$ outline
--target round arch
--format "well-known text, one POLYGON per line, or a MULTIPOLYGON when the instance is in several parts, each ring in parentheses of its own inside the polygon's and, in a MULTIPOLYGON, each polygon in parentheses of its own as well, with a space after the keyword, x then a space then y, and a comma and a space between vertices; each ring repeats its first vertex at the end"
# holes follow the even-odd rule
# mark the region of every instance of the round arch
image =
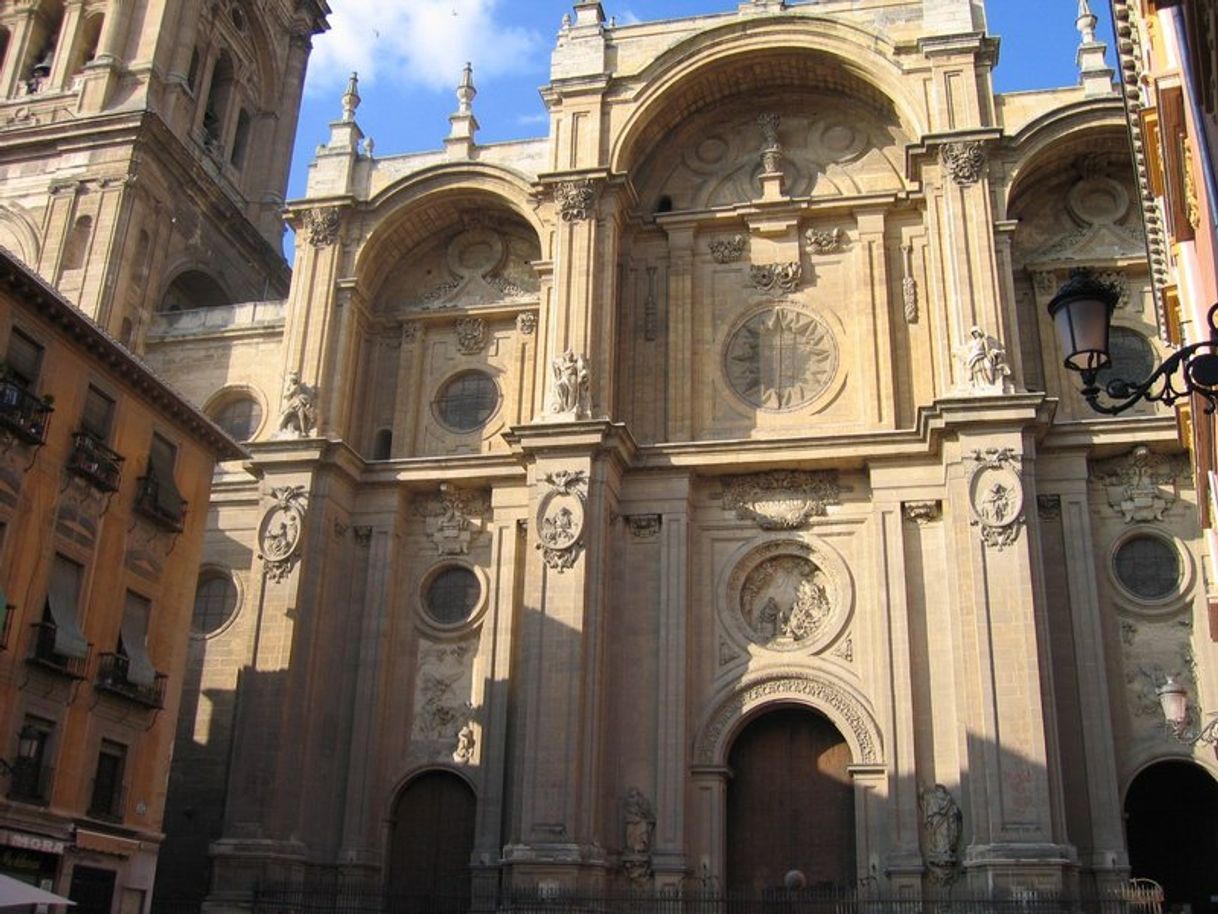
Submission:
POLYGON ((36 264, 39 258, 41 248, 38 230, 29 215, 22 209, 10 204, 2 204, 0 208, 0 245, 6 247, 27 264, 36 264))
POLYGON ((866 703, 854 689, 827 673, 784 668, 773 668, 745 677, 721 694, 699 729, 694 752, 695 763, 701 766, 725 766, 733 740, 753 719, 780 706, 795 706, 809 708, 822 714, 841 732, 849 746, 854 764, 880 765, 884 762, 882 737, 878 726, 866 703))
POLYGON ((635 99, 636 107, 617 134, 609 159, 612 173, 627 173, 647 153, 652 135, 661 131, 665 111, 676 105, 688 117, 690 100, 681 98, 681 89, 696 85, 701 78, 727 66, 751 62, 754 56, 771 60, 784 56, 817 58, 845 76, 863 96, 890 104, 911 138, 921 137, 928 128, 922 107, 899 66, 894 61, 891 47, 886 41, 856 26, 818 16, 777 16, 762 23, 754 21, 738 22, 702 32, 664 53, 637 77, 642 88, 635 99))
POLYGON ((473 203, 479 208, 503 209, 522 219, 536 235, 544 253, 546 247, 543 227, 530 201, 533 187, 524 176, 512 170, 478 163, 446 163, 425 169, 383 190, 370 201, 365 241, 356 257, 354 272, 362 291, 369 296, 373 295, 403 253, 415 244, 434 236, 437 227, 428 217, 442 210, 454 211, 473 203))
POLYGON ((167 279, 157 300, 156 310, 161 313, 201 308, 222 307, 233 304, 234 299, 227 287, 205 266, 194 262, 181 265, 172 272, 167 272, 167 279))

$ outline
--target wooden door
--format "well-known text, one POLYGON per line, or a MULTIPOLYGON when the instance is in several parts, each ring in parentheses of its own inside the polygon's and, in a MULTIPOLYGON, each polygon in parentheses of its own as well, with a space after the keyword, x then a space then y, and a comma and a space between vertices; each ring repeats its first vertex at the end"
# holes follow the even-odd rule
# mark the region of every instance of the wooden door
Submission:
POLYGON ((802 871, 810 888, 831 885, 853 885, 856 879, 854 796, 848 766, 851 762, 850 748, 831 721, 812 711, 792 708, 773 711, 750 723, 734 741, 728 760, 732 774, 727 793, 726 840, 726 883, 729 890, 760 892, 783 887, 785 875, 792 870, 802 871))
POLYGON ((394 808, 391 851, 387 883, 390 893, 414 910, 462 910, 469 897, 469 865, 474 844, 476 802, 473 792, 459 776, 445 772, 428 772, 412 780, 402 791, 394 808))

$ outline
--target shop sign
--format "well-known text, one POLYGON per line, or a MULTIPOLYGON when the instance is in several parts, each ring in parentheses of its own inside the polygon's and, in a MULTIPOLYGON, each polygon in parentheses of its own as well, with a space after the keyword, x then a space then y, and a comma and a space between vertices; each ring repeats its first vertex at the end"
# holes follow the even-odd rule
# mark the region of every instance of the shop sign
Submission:
POLYGON ((43 836, 29 834, 21 832, 0 830, 0 844, 47 854, 63 855, 65 851, 65 842, 43 836))

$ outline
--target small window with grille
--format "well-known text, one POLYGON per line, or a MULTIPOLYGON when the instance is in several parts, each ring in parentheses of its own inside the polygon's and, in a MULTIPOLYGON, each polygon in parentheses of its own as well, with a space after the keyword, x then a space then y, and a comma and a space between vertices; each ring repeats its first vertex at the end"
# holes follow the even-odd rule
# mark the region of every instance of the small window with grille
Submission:
POLYGON ((484 426, 499 406, 499 390, 494 380, 486 373, 479 371, 467 371, 455 376, 442 387, 434 403, 435 413, 442 424, 456 431, 468 433, 484 426))

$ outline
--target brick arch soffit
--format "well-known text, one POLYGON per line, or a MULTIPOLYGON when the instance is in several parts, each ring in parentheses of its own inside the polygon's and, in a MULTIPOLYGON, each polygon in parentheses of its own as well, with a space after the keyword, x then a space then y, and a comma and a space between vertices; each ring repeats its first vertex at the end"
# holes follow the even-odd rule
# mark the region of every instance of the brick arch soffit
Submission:
POLYGON ((889 100, 908 135, 915 141, 929 130, 915 94, 908 91, 908 77, 887 57, 875 50, 877 46, 891 47, 885 39, 854 25, 805 14, 771 17, 762 24, 750 19, 698 33, 664 53, 634 79, 644 86, 635 99, 637 106, 614 138, 609 155, 609 171, 618 175, 634 169, 646 156, 649 150, 632 148, 654 118, 662 114, 673 91, 700 78, 706 70, 733 57, 754 53, 808 52, 834 58, 855 77, 867 83, 889 100))
POLYGON ((365 211, 362 239, 351 270, 366 295, 373 294, 397 256, 386 238, 401 220, 409 220, 417 207, 439 201, 446 195, 456 198, 473 193, 501 201, 504 209, 520 217, 535 233, 543 253, 547 250, 545 228, 535 208, 536 187, 530 179, 515 170, 482 163, 452 162, 426 168, 391 185, 370 200, 365 211))
POLYGON ((875 765, 884 763, 883 742, 879 727, 863 699, 851 688, 827 672, 779 667, 748 676, 721 693, 699 727, 694 747, 693 763, 702 766, 724 766, 733 740, 748 723, 770 710, 796 705, 820 712, 836 726, 850 747, 853 764, 875 765))

